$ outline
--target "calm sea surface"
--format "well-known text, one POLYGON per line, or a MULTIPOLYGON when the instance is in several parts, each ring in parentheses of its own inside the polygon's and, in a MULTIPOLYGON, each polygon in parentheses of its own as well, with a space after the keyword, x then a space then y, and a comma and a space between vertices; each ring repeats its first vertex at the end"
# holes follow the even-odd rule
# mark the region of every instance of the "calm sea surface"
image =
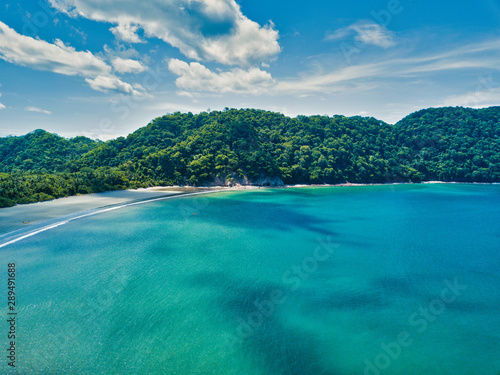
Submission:
POLYGON ((500 374, 500 185, 435 184, 321 188, 265 189, 227 192, 150 202, 75 220, 0 248, 0 316, 2 321, 0 373, 57 375, 70 374, 144 374, 333 375, 382 374, 421 375, 500 374), (9 371, 6 355, 8 347, 7 263, 16 263, 16 371, 9 371))

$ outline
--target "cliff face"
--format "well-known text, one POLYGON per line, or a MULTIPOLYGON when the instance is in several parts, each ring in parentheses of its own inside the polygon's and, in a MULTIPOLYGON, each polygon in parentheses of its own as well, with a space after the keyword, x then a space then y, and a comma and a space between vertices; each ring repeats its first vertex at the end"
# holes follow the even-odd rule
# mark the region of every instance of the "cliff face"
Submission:
POLYGON ((245 176, 243 178, 233 177, 228 177, 224 179, 220 178, 216 178, 206 185, 211 186, 224 186, 228 187, 241 186, 251 186, 274 187, 280 187, 285 186, 285 183, 278 177, 260 176, 258 179, 251 181, 245 176))

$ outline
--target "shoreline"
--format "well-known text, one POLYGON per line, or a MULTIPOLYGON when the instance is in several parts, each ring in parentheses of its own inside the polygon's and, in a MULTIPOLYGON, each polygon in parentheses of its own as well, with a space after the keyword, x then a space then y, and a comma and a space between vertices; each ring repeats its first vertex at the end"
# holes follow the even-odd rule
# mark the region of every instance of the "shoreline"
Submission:
POLYGON ((18 231, 24 231, 36 228, 39 225, 80 213, 88 212, 114 206, 128 204, 140 201, 146 201, 157 198, 186 194, 186 191, 182 189, 170 189, 167 191, 158 191, 155 189, 130 189, 128 190, 123 190, 89 194, 72 196, 59 198, 47 201, 18 205, 0 209, 0 240, 3 240, 6 236, 18 231))
POLYGON ((215 193, 221 191, 253 189, 258 188, 253 186, 243 187, 192 187, 170 186, 158 186, 154 187, 120 190, 58 198, 53 200, 19 205, 0 209, 0 248, 7 245, 14 239, 18 240, 59 225, 76 219, 133 205, 142 204, 154 201, 201 194, 215 193))
POLYGON ((423 184, 463 184, 494 185, 499 183, 474 183, 427 181, 425 182, 370 183, 365 184, 359 183, 325 184, 304 184, 273 186, 260 186, 250 185, 193 187, 185 186, 158 186, 145 188, 121 190, 65 197, 47 201, 13 206, 0 209, 0 240, 3 244, 11 238, 38 230, 43 227, 65 219, 74 220, 78 217, 83 217, 126 206, 177 197, 226 191, 266 189, 279 189, 315 187, 350 187, 423 184))

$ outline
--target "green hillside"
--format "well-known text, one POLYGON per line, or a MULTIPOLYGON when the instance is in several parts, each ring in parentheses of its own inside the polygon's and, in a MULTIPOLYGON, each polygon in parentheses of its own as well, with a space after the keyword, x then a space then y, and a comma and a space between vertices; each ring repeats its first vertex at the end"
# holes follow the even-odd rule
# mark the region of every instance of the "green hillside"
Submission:
POLYGON ((494 107, 483 109, 473 109, 456 107, 421 110, 408 116, 396 124, 394 129, 397 152, 397 162, 415 168, 424 175, 426 180, 473 182, 500 182, 500 107, 494 107))
POLYGON ((65 169, 68 162, 79 159, 85 154, 102 143, 81 136, 70 139, 66 139, 54 134, 41 130, 36 130, 26 135, 19 137, 10 137, 0 138, 0 172, 27 171, 32 171, 30 170, 57 172, 65 169))

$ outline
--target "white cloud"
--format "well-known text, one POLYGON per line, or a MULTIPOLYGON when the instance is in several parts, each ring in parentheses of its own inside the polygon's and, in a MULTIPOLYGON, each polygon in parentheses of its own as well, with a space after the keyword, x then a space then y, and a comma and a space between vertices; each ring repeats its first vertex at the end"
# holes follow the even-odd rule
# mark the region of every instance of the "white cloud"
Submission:
POLYGON ((492 106, 498 106, 500 103, 500 83, 494 82, 492 75, 485 77, 481 77, 477 83, 477 87, 473 90, 461 95, 453 95, 446 98, 439 106, 460 106, 476 108, 480 108, 492 106))
POLYGON ((85 76, 101 74, 108 74, 111 69, 106 63, 88 51, 84 52, 77 51, 73 48, 65 45, 62 41, 56 39, 54 44, 49 43, 41 40, 21 35, 0 21, 0 58, 9 62, 41 70, 46 70, 65 75, 81 75, 85 76))
POLYGON ((117 25, 110 30, 120 39, 131 42, 140 41, 137 31, 140 27, 144 32, 144 36, 158 38, 177 48, 189 59, 213 61, 228 65, 240 65, 245 66, 274 58, 280 51, 277 32, 272 23, 263 27, 244 16, 235 0, 151 0, 143 2, 132 0, 123 0, 118 2, 95 0, 50 0, 51 5, 60 11, 74 17, 80 16, 97 21, 108 22, 117 25))
MULTIPOLYGON (((107 77, 111 80, 122 82, 120 83, 115 85, 126 89, 129 85, 121 81, 111 73, 112 69, 108 64, 88 51, 76 51, 73 47, 65 45, 61 40, 57 39, 53 44, 48 42, 19 34, 2 22, 0 20, 0 58, 8 62, 38 70, 49 71, 60 74, 71 76, 81 76, 91 80, 100 77, 107 77)), ((127 89, 122 92, 132 92, 127 89)))
POLYGON ((42 113, 45 114, 49 115, 53 112, 46 110, 36 107, 34 107, 30 106, 25 108, 25 111, 32 112, 42 113))
POLYGON ((139 96, 143 94, 139 91, 135 90, 132 85, 128 84, 115 77, 111 76, 98 76, 94 79, 86 78, 85 80, 89 85, 92 89, 106 93, 110 91, 114 91, 139 96))
POLYGON ((413 79, 417 76, 432 80, 433 74, 440 74, 447 71, 464 70, 476 71, 478 75, 483 71, 500 70, 500 38, 499 40, 467 45, 432 54, 398 58, 388 58, 385 54, 381 60, 370 63, 347 66, 324 72, 322 68, 316 68, 320 73, 303 74, 296 78, 282 79, 276 87, 276 92, 301 94, 306 93, 327 93, 340 92, 346 89, 360 89, 367 91, 379 88, 381 84, 387 85, 389 81, 402 83, 406 79, 413 79))
POLYGON ((146 70, 146 66, 145 68, 140 61, 129 59, 125 59, 118 57, 116 57, 112 59, 112 64, 114 68, 115 71, 119 73, 138 73, 142 72, 146 70))
POLYGON ((114 34, 117 39, 125 42, 134 43, 145 43, 145 41, 140 38, 137 34, 139 28, 137 25, 133 25, 125 23, 126 24, 119 24, 118 26, 110 28, 110 31, 114 34))
MULTIPOLYGON (((442 51, 432 54, 387 58, 387 54, 381 59, 369 63, 346 66, 328 70, 320 64, 313 64, 315 71, 276 81, 268 72, 255 68, 246 70, 238 69, 222 72, 212 71, 202 64, 194 62, 189 64, 177 59, 171 59, 168 64, 169 70, 177 76, 176 84, 182 95, 187 96, 203 92, 228 93, 226 92, 257 94, 265 93, 279 95, 292 95, 299 97, 303 95, 375 92, 382 89, 387 90, 388 85, 410 83, 419 77, 432 82, 433 75, 440 74, 444 71, 479 69, 489 69, 500 70, 500 40, 467 45, 442 51)), ((436 81, 440 80, 436 75, 436 81)))
POLYGON ((189 64, 183 61, 176 59, 171 59, 168 64, 168 67, 171 72, 178 76, 176 80, 176 85, 179 89, 183 90, 199 92, 207 92, 226 93, 230 92, 239 93, 248 93, 257 94, 266 91, 276 84, 270 73, 261 70, 257 68, 251 68, 247 70, 236 68, 230 71, 217 73, 212 71, 200 63, 194 62, 189 64))
POLYGON ((359 42, 384 48, 392 47, 396 45, 393 33, 383 26, 370 21, 360 21, 344 28, 338 29, 334 33, 326 35, 325 40, 341 40, 351 35, 355 34, 355 39, 359 42))
POLYGON ((359 84, 366 88, 372 88, 372 85, 367 85, 366 78, 377 77, 385 71, 380 64, 366 64, 342 68, 326 73, 315 74, 309 75, 305 75, 299 78, 281 80, 275 89, 279 92, 286 93, 330 93, 342 91, 346 89, 346 84, 362 80, 359 84))
POLYGON ((1 103, 0 104, 0 110, 6 108, 6 106, 1 103))

